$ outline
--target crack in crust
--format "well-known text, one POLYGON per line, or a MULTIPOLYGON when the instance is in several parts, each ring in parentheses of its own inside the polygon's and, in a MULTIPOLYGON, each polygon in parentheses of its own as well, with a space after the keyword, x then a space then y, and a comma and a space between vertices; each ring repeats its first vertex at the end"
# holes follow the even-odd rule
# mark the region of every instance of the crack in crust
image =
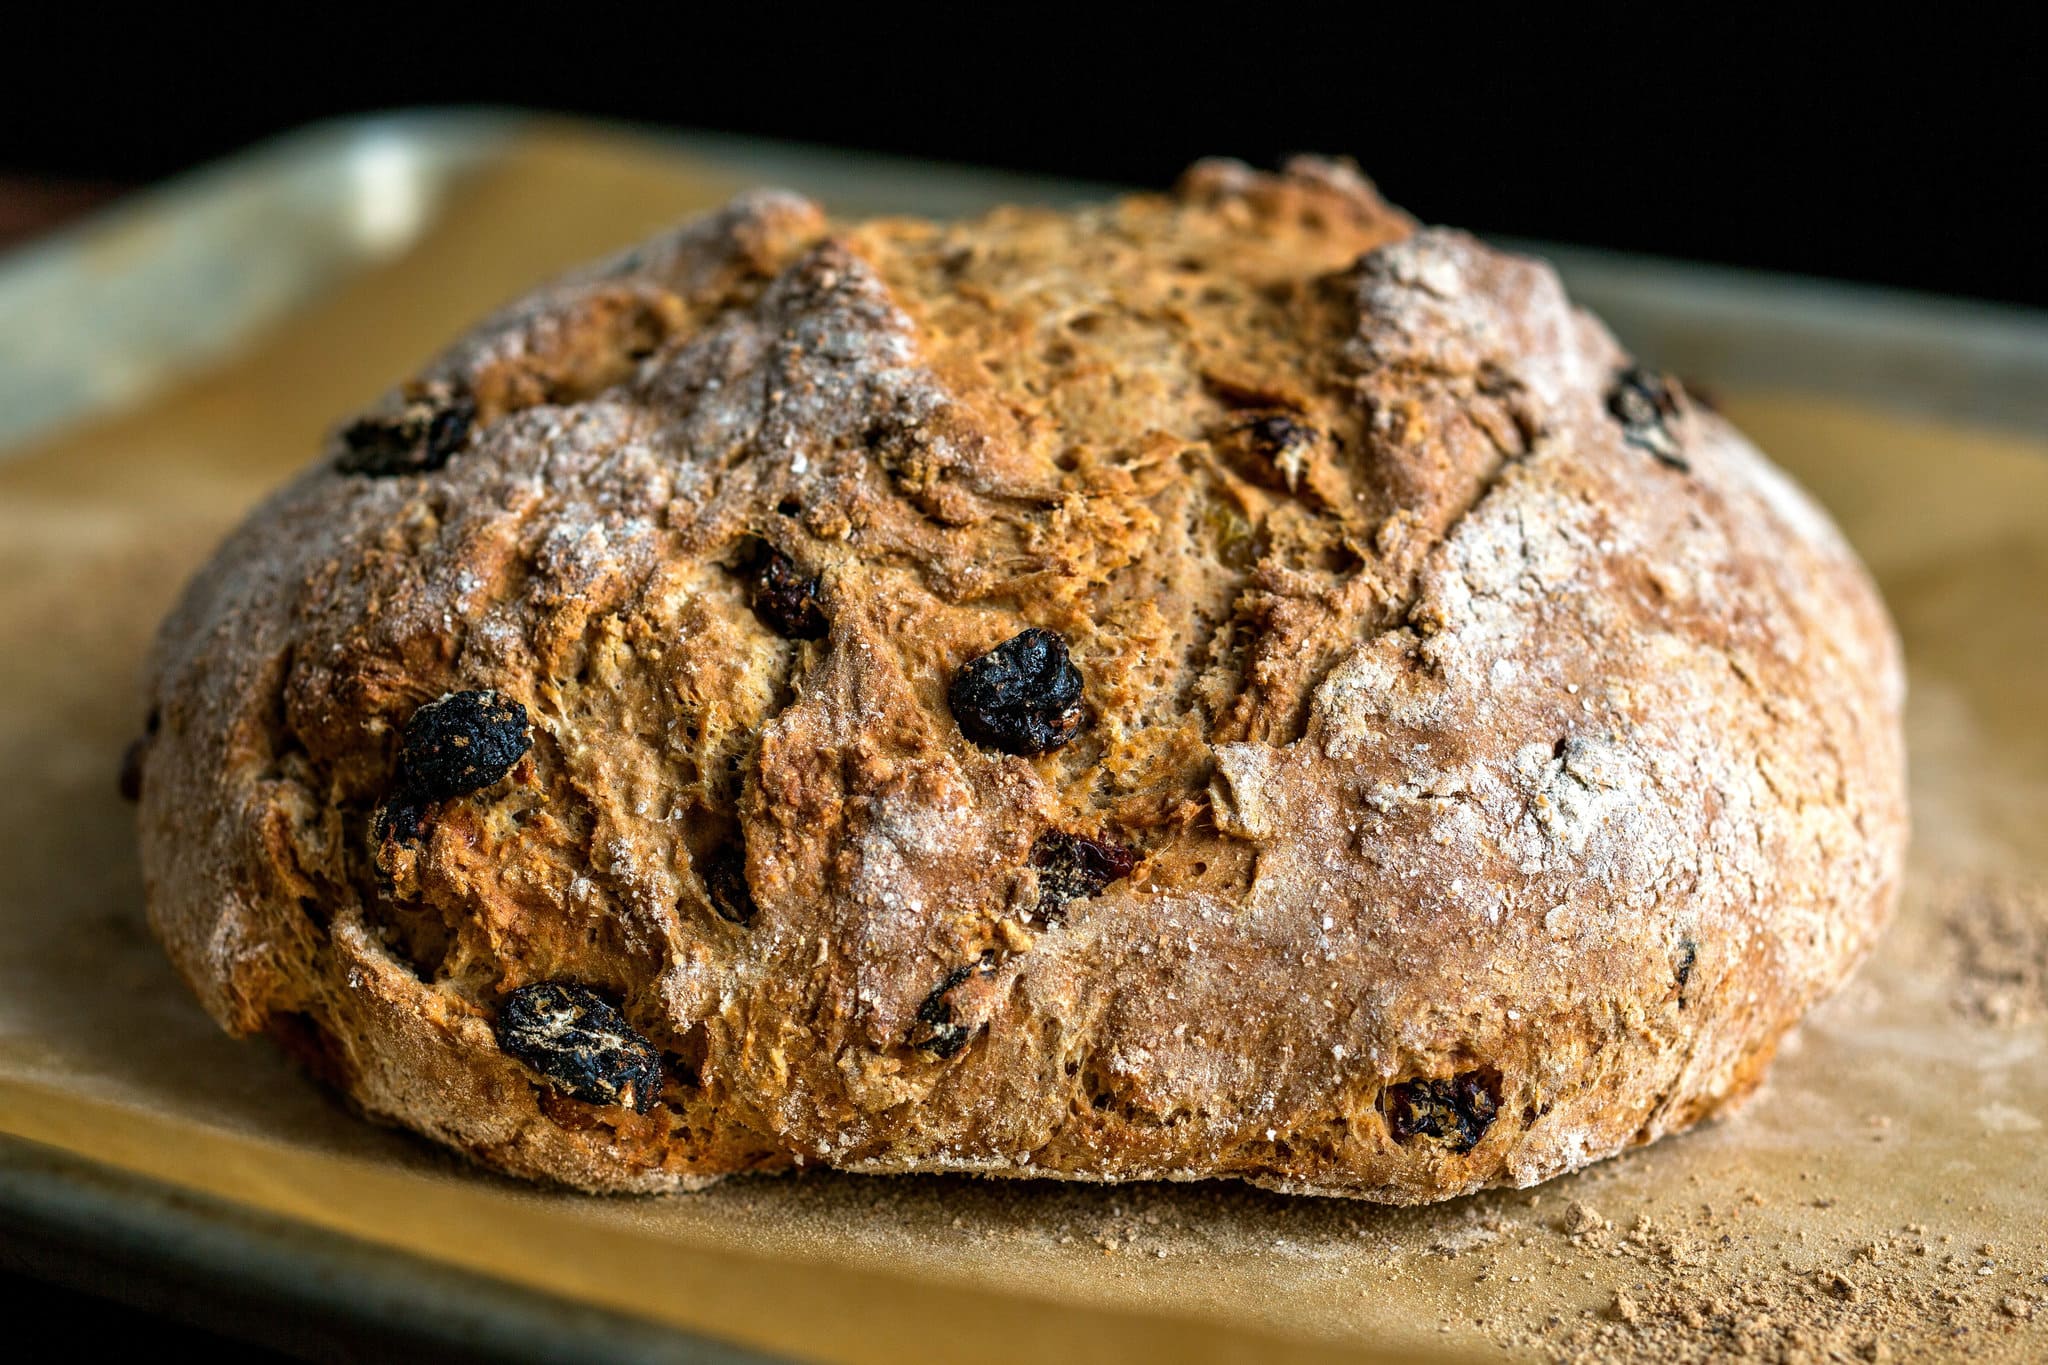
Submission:
POLYGON ((1778 1037, 1860 957, 1891 903, 1903 833, 1895 643, 1870 586, 1823 518, 1716 415, 1660 397, 1594 321, 1571 307, 1548 268, 1406 220, 1347 165, 1304 159, 1276 175, 1202 162, 1174 190, 1068 214, 1006 209, 972 222, 834 225, 800 198, 766 192, 539 291, 483 324, 336 441, 202 569, 160 637, 142 816, 153 924, 225 1026, 281 1036, 362 1103, 503 1169, 598 1189, 666 1189, 796 1163, 1117 1179, 1215 1176, 1406 1203, 1548 1177, 1710 1114, 1753 1087, 1778 1037), (389 840, 373 814, 398 777, 406 722, 444 694, 518 697, 532 748, 389 840), (1083 686, 1051 752, 1009 753, 963 736, 947 696, 963 665, 1017 638, 1063 640, 1083 686), (500 1002, 550 982, 593 993, 632 1038, 633 1085, 543 1087, 499 1044, 500 1002))

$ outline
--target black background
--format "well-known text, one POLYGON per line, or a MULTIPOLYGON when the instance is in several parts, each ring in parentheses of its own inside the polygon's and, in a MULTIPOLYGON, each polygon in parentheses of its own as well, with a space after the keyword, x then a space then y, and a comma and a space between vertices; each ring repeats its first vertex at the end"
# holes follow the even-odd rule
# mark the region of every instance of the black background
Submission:
MULTIPOLYGON (((1477 228, 2048 307, 2048 262, 2037 200, 2047 164, 2036 44, 1998 18, 1951 7, 1890 28, 1871 9, 1852 22, 1778 12, 1752 22, 1652 21, 1648 11, 1618 9, 1567 24, 1545 13, 1509 28, 1484 10, 1366 11, 1339 25, 1320 13, 1282 21, 1271 7, 1155 9, 1141 17, 1043 10, 843 11, 827 24, 811 13, 765 9, 717 21, 682 6, 474 7, 462 11, 180 7, 146 22, 113 8, 36 16, 43 31, 10 33, 0 87, 0 173, 130 185, 160 179, 313 120, 399 106, 493 104, 575 111, 635 122, 747 133, 1141 185, 1162 186, 1193 158, 1221 152, 1268 164, 1297 149, 1349 154, 1418 217, 1477 228)), ((262 1359, 156 1318, 0 1274, 0 1307, 18 1333, 83 1330, 109 1354, 187 1346, 223 1359, 262 1359)))
POLYGON ((1648 10, 1504 26, 1481 9, 1278 19, 1270 8, 1153 10, 1141 25, 1097 11, 808 12, 772 10, 716 21, 675 5, 460 11, 179 12, 145 35, 90 14, 69 42, 19 48, 0 104, 0 170, 127 182, 164 176, 311 120, 373 109, 440 104, 510 104, 858 147, 1157 187, 1199 155, 1225 153, 1268 164, 1296 149, 1349 154, 1418 217, 1475 228, 2048 306, 2038 207, 2045 155, 2036 42, 1960 9, 1918 18, 1914 32, 1778 13, 1752 22, 1652 21, 1648 10))

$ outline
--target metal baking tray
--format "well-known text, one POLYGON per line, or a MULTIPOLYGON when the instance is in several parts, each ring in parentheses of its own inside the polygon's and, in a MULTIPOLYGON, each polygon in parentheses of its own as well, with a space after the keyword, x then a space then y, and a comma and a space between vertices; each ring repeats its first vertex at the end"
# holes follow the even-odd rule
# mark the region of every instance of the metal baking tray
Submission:
MULTIPOLYGON (((0 258, 0 459, 32 438, 128 406, 192 375, 339 284, 407 250, 465 180, 490 170, 543 125, 559 132, 562 120, 498 110, 389 114, 315 126, 138 196, 53 237, 0 258)), ((264 1320, 294 1323, 286 1348, 334 1358, 428 1352, 452 1359, 745 1361, 763 1356, 244 1210, 13 1138, 0 1137, 0 1262, 260 1339, 264 1320)), ((1637 352, 1704 385, 1798 389, 2036 432, 2048 431, 2048 319, 2021 310, 1543 244, 1518 243, 1555 261, 1575 297, 1600 313, 1637 352)), ((837 213, 961 214, 998 202, 1066 203, 1103 196, 1107 187, 704 134, 601 129, 755 183, 780 183, 814 195, 837 213)))

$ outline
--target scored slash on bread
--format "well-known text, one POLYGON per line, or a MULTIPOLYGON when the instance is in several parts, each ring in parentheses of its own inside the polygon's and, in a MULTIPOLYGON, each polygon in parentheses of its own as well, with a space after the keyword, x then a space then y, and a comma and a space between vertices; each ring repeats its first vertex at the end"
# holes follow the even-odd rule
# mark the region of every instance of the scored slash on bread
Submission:
POLYGON ((164 625, 151 668, 159 724, 133 757, 152 924, 203 1003, 230 1031, 278 1036, 363 1107, 503 1170, 598 1190, 665 1190, 798 1165, 1102 1179, 1238 1177, 1276 1188, 1412 1203, 1549 1177, 1690 1124, 1750 1092, 1781 1037, 1865 952, 1893 901, 1905 832, 1896 641, 1873 588, 1824 516, 1720 418, 1623 353, 1542 264, 1410 222, 1346 165, 1305 158, 1278 175, 1207 161, 1173 190, 1068 213, 1008 208, 965 223, 832 223, 804 199, 765 191, 543 289, 488 320, 336 440, 226 542, 164 625))

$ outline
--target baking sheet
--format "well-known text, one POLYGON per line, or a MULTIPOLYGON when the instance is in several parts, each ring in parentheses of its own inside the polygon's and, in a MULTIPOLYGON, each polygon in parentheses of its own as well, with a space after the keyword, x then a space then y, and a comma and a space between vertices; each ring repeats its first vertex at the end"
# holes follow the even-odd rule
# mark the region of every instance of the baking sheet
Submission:
POLYGON ((2048 1352, 2048 1198, 2041 1157, 2048 1093, 2048 729, 2039 712, 2048 640, 2048 439, 1915 419, 1837 398, 1747 386, 1722 395, 1732 415, 1832 508, 1877 574, 1907 639, 1916 837, 1902 917, 1870 963, 1785 1052, 1765 1093, 1737 1117, 1542 1187, 1399 1211, 1217 1186, 1100 1188, 850 1177, 731 1181, 694 1197, 600 1200, 513 1185, 345 1114, 266 1046, 224 1040, 189 999, 146 935, 129 812, 112 778, 141 714, 136 672, 146 637, 184 576, 251 501, 309 456, 326 424, 379 391, 474 316, 542 275, 721 198, 741 181, 731 161, 546 129, 466 168, 411 236, 233 346, 202 373, 134 389, 128 411, 33 442, 0 466, 0 1065, 0 1131, 258 1209, 728 1342, 820 1361, 1266 1359, 1707 1357, 1749 1347, 1773 1357, 2035 1359, 2048 1352))

